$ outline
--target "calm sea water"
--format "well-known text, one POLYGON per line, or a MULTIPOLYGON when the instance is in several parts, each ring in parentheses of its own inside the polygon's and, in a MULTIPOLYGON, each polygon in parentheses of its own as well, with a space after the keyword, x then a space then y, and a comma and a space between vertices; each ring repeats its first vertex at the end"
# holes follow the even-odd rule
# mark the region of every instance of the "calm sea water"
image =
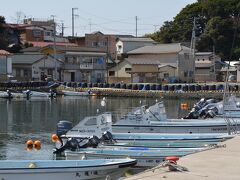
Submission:
MULTIPOLYGON (((55 145, 51 141, 51 136, 56 130, 56 125, 59 120, 67 120, 73 122, 73 124, 77 124, 82 119, 87 116, 96 115, 98 108, 99 113, 107 111, 108 112, 112 112, 113 116, 113 121, 115 121, 122 116, 134 108, 138 107, 142 104, 151 105, 155 103, 156 99, 146 98, 140 98, 106 97, 106 106, 102 107, 101 104, 102 97, 57 97, 56 99, 38 98, 34 98, 29 100, 23 99, 14 99, 10 100, 4 99, 0 99, 0 159, 53 159, 52 151, 55 145), (30 139, 33 140, 39 140, 42 142, 42 146, 41 150, 36 150, 34 149, 30 151, 26 149, 25 142, 30 139)), ((171 118, 183 117, 188 112, 185 110, 180 110, 180 104, 186 102, 193 106, 194 100, 163 100, 166 107, 168 117, 171 118)))

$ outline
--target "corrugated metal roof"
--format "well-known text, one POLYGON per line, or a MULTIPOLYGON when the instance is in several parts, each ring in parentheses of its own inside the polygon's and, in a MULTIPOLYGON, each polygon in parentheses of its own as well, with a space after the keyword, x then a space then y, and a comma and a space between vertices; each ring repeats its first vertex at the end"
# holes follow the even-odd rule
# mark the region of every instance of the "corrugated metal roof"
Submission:
POLYGON ((128 52, 127 54, 154 54, 171 53, 177 53, 181 51, 182 50, 190 50, 190 48, 183 46, 182 47, 180 43, 173 43, 169 44, 165 44, 151 45, 145 46, 128 52))
POLYGON ((16 54, 12 56, 12 63, 15 64, 32 64, 41 59, 45 57, 47 55, 39 54, 16 54))

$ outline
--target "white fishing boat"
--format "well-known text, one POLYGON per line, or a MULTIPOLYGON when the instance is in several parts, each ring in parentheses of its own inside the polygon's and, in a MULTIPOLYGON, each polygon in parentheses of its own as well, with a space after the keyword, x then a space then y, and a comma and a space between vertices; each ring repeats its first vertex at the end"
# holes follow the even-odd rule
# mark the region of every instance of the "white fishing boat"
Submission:
POLYGON ((25 90, 27 91, 23 91, 23 95, 24 93, 26 97, 48 97, 46 98, 51 97, 55 97, 56 95, 56 93, 52 92, 43 92, 35 91, 25 90))
POLYGON ((111 149, 107 149, 91 148, 88 148, 84 149, 80 149, 77 151, 71 151, 67 150, 65 151, 65 155, 66 159, 70 160, 77 159, 113 159, 122 158, 133 158, 137 160, 137 164, 133 167, 136 168, 140 167, 143 168, 147 168, 156 166, 160 163, 164 161, 166 157, 171 156, 181 157, 192 153, 195 153, 197 151, 186 151, 188 152, 180 151, 165 151, 143 150, 138 150, 118 149, 117 148, 111 149))
POLYGON ((6 160, 0 161, 0 176, 2 180, 33 180, 31 179, 37 180, 41 180, 45 179, 50 180, 102 180, 110 179, 108 180, 114 180, 122 176, 125 171, 136 164, 136 160, 130 159, 101 159, 97 160, 73 160, 75 161, 67 160, 10 160, 6 160))
POLYGON ((182 148, 184 144, 199 143, 215 144, 233 137, 235 136, 221 133, 214 133, 186 134, 152 133, 118 133, 112 132, 112 121, 110 112, 96 116, 88 117, 85 118, 72 128, 71 122, 65 121, 60 121, 57 125, 57 136, 59 137, 59 141, 56 142, 56 153, 60 153, 67 149, 71 149, 74 150, 85 147, 97 147, 101 141, 106 142, 115 142, 122 143, 137 142, 146 143, 157 144, 161 143, 168 144, 174 144, 174 142, 183 143, 182 148))
POLYGON ((91 91, 76 91, 62 90, 63 95, 68 96, 87 96, 91 95, 91 91))
POLYGON ((0 91, 0 98, 24 98, 27 96, 22 93, 15 92, 11 92, 8 90, 6 91, 0 91))
POLYGON ((142 107, 138 110, 128 114, 117 121, 113 126, 113 132, 137 133, 145 132, 146 133, 191 133, 189 134, 198 133, 228 133, 228 128, 236 132, 239 131, 240 125, 240 118, 235 118, 231 128, 224 118, 220 117, 204 119, 170 119, 166 118, 165 108, 162 102, 159 102, 151 106, 147 109, 144 107, 142 107))

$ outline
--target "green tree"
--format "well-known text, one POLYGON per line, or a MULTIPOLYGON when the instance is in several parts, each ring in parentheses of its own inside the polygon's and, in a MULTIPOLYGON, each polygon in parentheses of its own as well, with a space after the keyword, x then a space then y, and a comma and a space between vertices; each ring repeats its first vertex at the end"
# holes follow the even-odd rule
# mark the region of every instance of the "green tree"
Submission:
POLYGON ((0 49, 2 49, 6 50, 9 43, 8 38, 7 31, 4 25, 5 25, 5 18, 2 16, 0 16, 0 49))
POLYGON ((202 51, 212 51, 213 47, 215 47, 216 53, 220 55, 223 59, 229 59, 232 50, 233 55, 232 59, 239 59, 240 38, 239 31, 240 27, 239 18, 240 8, 240 4, 239 0, 198 0, 198 2, 188 5, 179 12, 176 16, 173 21, 169 21, 164 23, 160 30, 152 34, 147 35, 157 41, 162 43, 181 42, 190 42, 191 40, 193 25, 193 20, 195 16, 197 26, 195 31, 198 41, 196 42, 196 46, 197 50, 202 51), (232 48, 232 44, 234 36, 236 29, 238 29, 233 49, 232 48))

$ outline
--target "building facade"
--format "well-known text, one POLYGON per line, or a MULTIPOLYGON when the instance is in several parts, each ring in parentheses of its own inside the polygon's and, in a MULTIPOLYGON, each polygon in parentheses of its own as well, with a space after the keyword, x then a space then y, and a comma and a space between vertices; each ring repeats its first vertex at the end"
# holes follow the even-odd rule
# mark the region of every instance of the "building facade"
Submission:
POLYGON ((11 54, 8 52, 4 50, 0 50, 0 81, 3 81, 8 79, 8 75, 11 75, 12 73, 12 61, 11 54))
POLYGON ((221 66, 219 66, 219 62, 221 61, 221 58, 213 53, 214 52, 198 52, 196 53, 195 54, 195 82, 206 82, 217 81, 221 68, 221 66))
POLYGON ((132 65, 132 69, 128 72, 131 74, 131 78, 132 82, 137 82, 135 83, 142 82, 140 83, 151 82, 159 83, 164 82, 189 82, 189 83, 194 81, 194 62, 193 55, 191 52, 190 48, 183 46, 179 43, 175 43, 171 44, 162 44, 146 46, 127 52, 128 58, 125 59, 132 65))

